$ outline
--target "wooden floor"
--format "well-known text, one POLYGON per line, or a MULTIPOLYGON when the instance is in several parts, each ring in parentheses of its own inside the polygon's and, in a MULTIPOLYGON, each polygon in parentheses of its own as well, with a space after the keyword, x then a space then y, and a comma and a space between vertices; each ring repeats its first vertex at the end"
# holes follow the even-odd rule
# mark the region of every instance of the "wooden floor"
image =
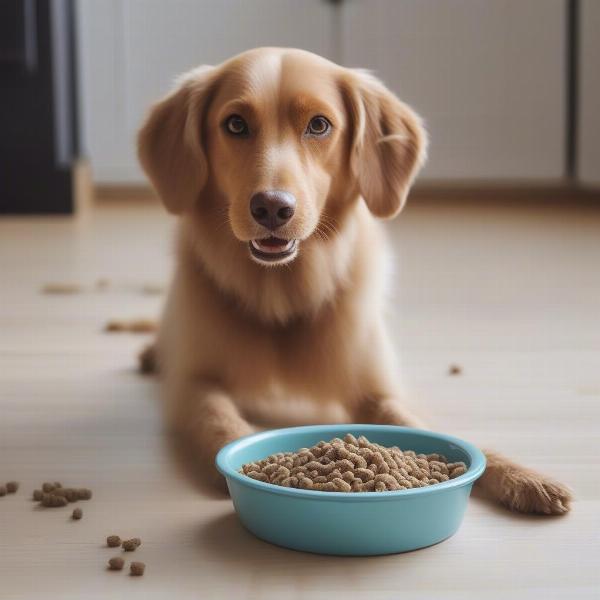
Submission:
POLYGON ((230 501, 204 497, 178 472, 164 447, 154 381, 134 373, 134 357, 145 336, 103 333, 107 319, 157 315, 162 297, 143 293, 143 285, 167 283, 171 264, 170 221, 158 207, 144 203, 107 202, 85 219, 0 219, 0 480, 19 479, 22 487, 16 495, 0 498, 0 599, 142 598, 214 599, 395 598, 598 598, 600 593, 600 275, 600 206, 579 206, 565 198, 560 202, 464 203, 454 196, 450 202, 415 200, 391 227, 398 263, 390 322, 414 406, 437 428, 502 451, 571 485, 577 499, 570 514, 559 519, 515 516, 473 497, 462 528, 454 537, 434 547, 409 554, 365 559, 324 557, 279 549, 255 539, 238 524, 230 501), (46 480, 91 487, 95 493, 79 522, 69 521, 69 509, 40 510, 29 500, 32 490, 46 480), (102 546, 106 535, 140 536, 144 543, 134 556, 148 565, 143 579, 105 571, 106 560, 117 553, 102 546), (41 295, 40 286, 53 281, 82 284, 82 294, 41 295), (447 375, 451 362, 464 368, 460 376, 447 375), (106 289, 95 289, 97 279, 108 279, 106 289))

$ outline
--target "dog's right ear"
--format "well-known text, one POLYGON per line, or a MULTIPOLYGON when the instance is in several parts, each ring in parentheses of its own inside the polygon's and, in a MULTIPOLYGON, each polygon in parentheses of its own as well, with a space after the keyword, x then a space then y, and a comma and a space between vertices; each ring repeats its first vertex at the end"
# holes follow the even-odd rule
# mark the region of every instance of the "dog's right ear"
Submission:
POLYGON ((169 212, 178 214, 190 209, 194 204, 206 182, 208 166, 201 139, 201 128, 215 79, 215 67, 203 66, 188 72, 178 80, 176 88, 162 100, 153 106, 138 135, 138 156, 142 166, 169 212))

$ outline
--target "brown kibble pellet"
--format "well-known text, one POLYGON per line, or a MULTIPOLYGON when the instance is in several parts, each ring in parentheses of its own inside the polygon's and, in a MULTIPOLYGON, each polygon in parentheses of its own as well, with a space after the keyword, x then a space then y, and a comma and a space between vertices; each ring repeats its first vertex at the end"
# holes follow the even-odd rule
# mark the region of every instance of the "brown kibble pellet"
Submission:
POLYGON ((130 565, 130 574, 134 576, 141 576, 144 574, 145 568, 145 564, 146 563, 133 561, 130 565))
POLYGON ((453 364, 449 366, 448 373, 448 374, 452 376, 460 375, 462 373, 462 369, 459 365, 453 364))
POLYGON ((450 463, 440 453, 418 454, 411 450, 402 450, 396 446, 389 448, 370 442, 364 435, 358 438, 347 434, 343 439, 336 438, 328 442, 320 442, 311 448, 303 448, 294 453, 278 453, 242 466, 240 472, 251 478, 275 485, 328 492, 382 492, 409 489, 439 484, 464 474, 468 470, 463 462, 450 463))
POLYGON ((54 490, 55 487, 53 483, 48 482, 44 482, 46 483, 43 483, 42 490, 45 493, 49 493, 54 490))
POLYGON ((121 545, 124 551, 134 551, 137 549, 138 545, 134 539, 129 539, 131 540, 127 540, 123 541, 121 545))
POLYGON ((141 544, 141 539, 136 537, 137 538, 132 538, 131 541, 133 541, 135 543, 136 547, 139 547, 141 544))
POLYGON ((32 497, 34 501, 41 501, 42 499, 43 494, 42 490, 38 489, 35 489, 32 497))
POLYGON ((117 535, 111 535, 107 537, 106 542, 108 547, 119 547, 121 544, 121 540, 119 536, 117 535))
POLYGON ((62 482, 55 481, 53 484, 55 489, 57 488, 61 488, 63 487, 61 483, 62 482))
POLYGON ((4 485, 0 485, 0 497, 2 497, 6 495, 7 494, 7 490, 5 486, 4 485))
POLYGON ((72 513, 72 519, 76 520, 80 520, 82 518, 83 514, 83 512, 81 508, 75 508, 72 513))
POLYGON ((86 488, 80 488, 76 490, 77 495, 79 500, 87 500, 91 499, 92 495, 92 491, 90 489, 86 488))
POLYGON ((8 494, 16 493, 19 487, 19 483, 16 481, 10 481, 6 483, 6 489, 8 494))
POLYGON ((119 557, 114 557, 110 559, 109 559, 108 563, 110 571, 111 570, 122 570, 124 566, 125 562, 123 558, 119 557))
POLYGON ((64 491, 64 496, 68 502, 75 502, 79 499, 79 495, 77 490, 72 488, 65 488, 64 491))
POLYGON ((63 497, 48 493, 43 493, 41 503, 45 507, 62 507, 67 505, 67 500, 63 497))

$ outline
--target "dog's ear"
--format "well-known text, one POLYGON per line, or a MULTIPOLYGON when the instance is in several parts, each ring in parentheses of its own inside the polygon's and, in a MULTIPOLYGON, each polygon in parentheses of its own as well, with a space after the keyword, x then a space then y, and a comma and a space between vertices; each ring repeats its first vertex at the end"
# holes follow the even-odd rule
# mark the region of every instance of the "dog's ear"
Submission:
POLYGON ((141 164, 166 207, 172 213, 181 213, 192 207, 197 199, 206 181, 208 168, 201 137, 201 129, 215 78, 215 68, 205 66, 190 71, 179 79, 174 90, 151 108, 150 112, 138 135, 138 156, 141 164))
POLYGON ((359 70, 348 70, 342 84, 352 128, 350 154, 350 166, 359 190, 371 212, 378 217, 390 218, 396 215, 404 205, 410 187, 425 158, 427 142, 426 135, 419 116, 409 107, 403 103, 378 80, 367 72, 359 70))

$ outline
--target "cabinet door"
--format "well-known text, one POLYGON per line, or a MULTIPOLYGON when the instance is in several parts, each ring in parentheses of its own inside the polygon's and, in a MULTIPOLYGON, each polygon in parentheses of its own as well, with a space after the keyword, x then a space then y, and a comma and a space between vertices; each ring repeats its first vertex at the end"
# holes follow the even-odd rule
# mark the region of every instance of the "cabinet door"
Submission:
POLYGON ((576 154, 578 179, 582 184, 596 187, 600 186, 600 35, 600 3, 596 0, 583 0, 580 6, 580 39, 579 56, 580 60, 579 71, 579 115, 577 131, 578 135, 578 146, 576 154))
POLYGON ((565 167, 566 89, 566 6, 563 0, 348 0, 342 12, 342 57, 345 65, 371 68, 397 93, 424 117, 431 139, 430 158, 423 174, 424 178, 444 180, 553 180, 563 176, 565 167))
POLYGON ((144 178, 135 158, 135 135, 149 104, 166 93, 177 75, 197 65, 218 63, 244 50, 259 46, 290 46, 303 48, 331 58, 334 8, 320 0, 181 0, 167 2, 159 0, 79 0, 79 17, 81 68, 81 95, 83 110, 83 145, 91 159, 95 182, 143 182, 144 178))

